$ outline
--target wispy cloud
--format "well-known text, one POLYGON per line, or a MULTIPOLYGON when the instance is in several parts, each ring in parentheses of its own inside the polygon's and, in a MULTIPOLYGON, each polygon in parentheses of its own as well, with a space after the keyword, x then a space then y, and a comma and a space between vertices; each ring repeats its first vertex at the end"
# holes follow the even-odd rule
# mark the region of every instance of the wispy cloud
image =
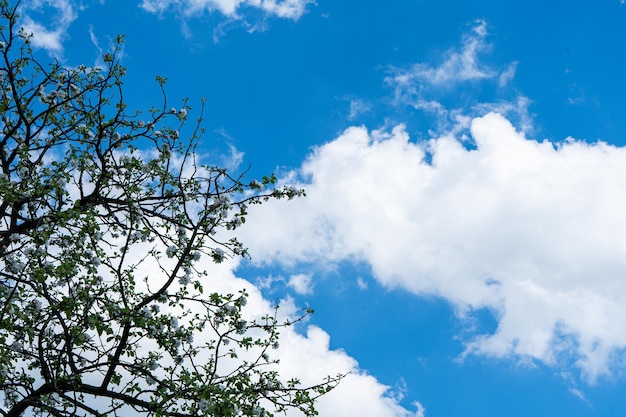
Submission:
POLYGON ((366 113, 372 109, 372 104, 367 100, 360 98, 350 97, 343 98, 349 102, 349 107, 348 120, 353 120, 362 114, 366 113))
POLYGON ((527 109, 523 106, 502 106, 503 101, 521 103, 529 101, 509 86, 516 75, 518 63, 513 62, 501 68, 496 66, 485 64, 482 58, 492 50, 492 45, 487 40, 488 34, 487 23, 481 19, 473 23, 470 31, 462 36, 460 45, 445 52, 441 61, 437 63, 418 63, 405 67, 390 69, 390 73, 385 79, 385 83, 393 92, 393 101, 396 106, 407 106, 424 112, 434 117, 438 132, 446 131, 455 133, 470 127, 466 122, 475 116, 486 114, 485 109, 497 109, 513 119, 520 119, 525 126, 530 126, 527 109), (495 102, 480 102, 476 98, 483 82, 492 85, 502 92, 503 98, 495 102), (469 85, 476 88, 476 93, 464 102, 458 95, 458 87, 469 85), (453 105, 444 103, 453 101, 453 105), (516 96, 513 100, 510 95, 516 96))
POLYGON ((21 24, 26 32, 33 35, 32 42, 33 46, 47 50, 49 53, 58 57, 63 54, 63 41, 71 24, 77 17, 76 8, 70 0, 30 0, 22 2, 20 6, 21 24))
POLYGON ((576 388, 570 388, 570 393, 578 398, 589 407, 591 407, 592 406, 591 402, 587 399, 586 395, 580 390, 576 388))
POLYGON ((421 403, 417 402, 415 402, 414 405, 415 406, 417 410, 415 414, 415 417, 425 417, 426 415, 426 409, 421 403))
POLYGON ((361 277, 358 277, 357 280, 357 284, 358 288, 362 290, 366 290, 368 289, 368 285, 366 281, 361 277))
POLYGON ((394 69, 392 75, 387 78, 387 82, 396 87, 396 94, 400 97, 409 93, 415 94, 414 89, 429 86, 443 88, 450 88, 461 82, 474 81, 497 78, 499 74, 497 70, 480 64, 479 54, 488 51, 492 46, 486 42, 487 30, 486 21, 478 20, 468 34, 463 36, 461 48, 449 50, 445 55, 443 62, 437 66, 421 63, 417 63, 406 69, 394 69))
POLYGON ((500 87, 504 87, 509 84, 509 83, 515 76, 518 63, 514 62, 511 64, 499 74, 498 79, 498 83, 500 87))
POLYGON ((239 18, 239 11, 244 8, 248 7, 258 9, 270 16, 295 20, 299 19, 306 11, 308 5, 314 3, 312 0, 142 0, 140 7, 149 12, 161 14, 170 10, 174 10, 188 16, 192 16, 200 14, 206 11, 217 11, 230 18, 239 18))
POLYGON ((155 13, 162 13, 170 7, 181 4, 180 0, 142 0, 139 6, 143 9, 148 12, 155 13))

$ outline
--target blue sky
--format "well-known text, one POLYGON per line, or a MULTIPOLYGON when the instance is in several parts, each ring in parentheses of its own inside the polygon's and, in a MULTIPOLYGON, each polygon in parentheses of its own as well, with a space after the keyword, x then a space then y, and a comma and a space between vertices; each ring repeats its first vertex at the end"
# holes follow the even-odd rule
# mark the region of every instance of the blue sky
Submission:
POLYGON ((206 97, 204 150, 215 163, 251 168, 251 175, 273 173, 308 190, 307 199, 266 205, 253 212, 241 233, 253 256, 250 261, 230 263, 228 277, 244 277, 263 300, 285 300, 286 305, 315 307, 316 314, 298 334, 287 334, 283 354, 293 371, 316 377, 317 367, 335 365, 354 374, 319 404, 322 416, 613 416, 626 410, 626 274, 626 99, 625 67, 626 7, 619 0, 538 2, 396 0, 390 1, 224 0, 58 1, 22 0, 24 22, 34 33, 39 50, 69 65, 97 63, 99 50, 108 50, 116 34, 126 35, 123 62, 128 70, 125 86, 129 107, 144 109, 161 102, 154 76, 168 77, 167 94, 173 106, 186 96, 195 110, 206 97))

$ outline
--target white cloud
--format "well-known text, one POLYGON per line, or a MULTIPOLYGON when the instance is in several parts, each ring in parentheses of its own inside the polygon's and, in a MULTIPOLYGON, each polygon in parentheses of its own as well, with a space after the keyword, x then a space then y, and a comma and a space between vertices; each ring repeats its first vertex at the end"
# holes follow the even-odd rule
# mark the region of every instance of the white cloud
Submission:
POLYGON ((513 62, 501 68, 483 63, 480 57, 491 51, 492 47, 486 40, 488 34, 486 21, 476 19, 471 30, 462 36, 461 45, 446 52, 442 61, 434 65, 430 63, 417 63, 405 68, 391 68, 390 75, 385 78, 385 84, 393 90, 393 101, 396 106, 408 106, 434 116, 438 132, 448 132, 459 133, 469 128, 469 120, 478 115, 484 115, 487 110, 497 111, 514 120, 524 131, 532 125, 527 108, 529 100, 510 86, 516 74, 518 63, 513 62), (496 99, 491 102, 476 101, 478 91, 486 83, 496 88, 496 99), (477 87, 476 95, 459 96, 456 87, 461 85, 477 87))
POLYGON ((350 99, 350 108, 348 117, 349 121, 354 119, 361 114, 365 113, 371 110, 371 105, 366 100, 360 99, 350 99))
POLYGON ((392 394, 390 387, 383 385, 372 376, 359 369, 356 361, 341 350, 329 350, 329 335, 320 328, 313 326, 309 326, 306 335, 298 335, 292 332, 281 332, 281 344, 279 350, 276 354, 281 359, 280 368, 284 373, 297 375, 304 384, 312 384, 320 381, 328 375, 334 375, 341 371, 351 372, 342 381, 337 388, 319 399, 317 408, 321 416, 350 417, 354 416, 373 417, 419 417, 423 406, 415 404, 416 412, 409 411, 400 405, 398 401, 392 394))
POLYGON ((288 283, 288 286, 294 289, 295 292, 302 295, 313 294, 312 281, 312 276, 309 274, 297 274, 291 276, 288 283))
MULTIPOLYGON (((322 329, 313 325, 307 325, 305 333, 297 332, 292 326, 281 330, 278 349, 269 352, 271 357, 281 359, 277 369, 285 379, 298 378, 305 385, 313 385, 321 382, 328 376, 334 376, 340 373, 349 373, 335 390, 320 398, 316 407, 322 416, 351 417, 356 415, 366 417, 421 417, 420 411, 424 408, 416 404, 416 414, 402 407, 397 399, 392 395, 391 388, 382 384, 359 368, 357 361, 342 350, 330 348, 330 336, 322 329)), ((209 264, 211 280, 204 286, 207 291, 216 291, 222 293, 234 293, 244 288, 249 293, 248 302, 245 308, 246 319, 251 320, 273 312, 273 303, 263 298, 259 289, 246 280, 236 277, 232 271, 236 269, 239 260, 228 260, 225 264, 209 264)), ((290 298, 282 301, 279 313, 285 318, 295 318, 300 312, 290 298)), ((301 413, 291 410, 287 416, 301 416, 301 413)))
POLYGON ((168 9, 171 6, 179 4, 181 2, 178 0, 142 0, 140 7, 149 12, 154 13, 161 13, 168 9))
POLYGON ((359 289, 364 290, 368 289, 368 285, 366 281, 361 277, 358 277, 357 280, 357 287, 358 285, 359 289))
MULTIPOLYGON (((382 384, 359 367, 358 362, 341 349, 331 349, 330 337, 324 330, 305 321, 299 324, 297 329, 293 326, 280 329, 279 347, 269 352, 271 358, 281 360, 276 369, 284 380, 298 378, 304 387, 322 383, 327 376, 334 376, 340 373, 349 374, 340 384, 338 388, 320 399, 318 407, 321 415, 331 415, 337 417, 367 416, 378 417, 409 417, 415 415, 400 404, 400 400, 392 395, 391 388, 382 384)), ((207 272, 200 276, 205 295, 215 292, 223 294, 236 294, 241 290, 248 292, 247 303, 242 313, 245 320, 250 321, 274 314, 274 302, 264 298, 259 287, 235 275, 241 259, 228 257, 221 264, 215 264, 208 255, 201 255, 197 267, 207 272)), ((145 242, 135 244, 123 259, 121 269, 132 266, 137 273, 137 291, 147 291, 148 284, 153 290, 164 284, 177 263, 177 259, 164 256, 158 259, 150 255, 154 249, 165 254, 167 244, 145 242)), ((287 319, 293 321, 303 312, 288 298, 281 301, 277 319, 280 324, 287 319)), ((296 292, 307 293, 312 289, 311 276, 302 274, 291 276, 287 284, 293 286, 296 292)), ((125 236, 105 236, 102 240, 107 242, 104 250, 113 252, 127 243, 125 236)), ((152 349, 157 349, 153 342, 144 340, 135 353, 140 358, 152 349)), ((214 337, 210 330, 206 330, 196 336, 195 344, 201 345, 214 337)), ((201 315, 207 312, 202 304, 188 302, 184 308, 201 315)), ((226 241, 239 231, 221 230, 214 238, 218 241, 226 241)), ((253 349, 243 352, 238 352, 240 356, 235 362, 248 359, 245 355, 259 354, 258 350, 253 349)), ((101 270, 105 280, 111 279, 108 268, 104 261, 101 270)), ((160 311, 180 311, 177 306, 163 304, 160 311)), ((77 188, 72 186, 70 181, 68 192, 75 198, 79 197, 77 188)), ((229 367, 229 358, 221 357, 220 366, 229 367)), ((183 172, 183 177, 189 177, 193 171, 188 166, 183 172)), ((282 277, 267 277, 268 286, 273 280, 284 281, 282 277)), ((149 150, 139 156, 148 157, 157 150, 149 150)), ((209 174, 201 169, 192 173, 201 176, 209 174)), ((303 415, 292 410, 287 414, 294 417, 303 415)), ((176 160, 171 166, 180 166, 181 160, 176 160)), ((250 207, 250 212, 254 212, 261 206, 250 207)), ((56 160, 55 155, 48 155, 51 161, 56 160)), ((91 399, 97 404, 103 399, 91 399)), ((417 413, 421 409, 416 405, 417 413)))
MULTIPOLYGON (((529 107, 532 103, 530 99, 522 95, 518 95, 514 100, 500 100, 493 102, 476 104, 472 111, 483 115, 491 112, 495 112, 505 116, 514 121, 515 125, 527 134, 533 132, 533 118, 529 111, 529 107)), ((464 128, 469 128, 472 118, 465 116, 462 123, 456 120, 456 124, 464 128)), ((459 111, 459 116, 463 113, 459 111)))
POLYGON ((369 263, 376 279, 388 287, 399 287, 416 294, 435 294, 452 302, 461 316, 483 307, 493 311, 499 322, 494 334, 478 335, 467 343, 467 353, 501 357, 527 358, 558 366, 573 360, 589 380, 611 372, 611 367, 624 360, 621 352, 626 348, 626 294, 623 283, 626 261, 626 149, 601 143, 591 144, 569 139, 557 145, 525 138, 502 116, 492 113, 471 120, 471 133, 478 149, 468 150, 452 135, 436 137, 427 142, 412 143, 401 125, 387 133, 352 127, 333 141, 315 149, 299 171, 306 180, 307 197, 276 208, 273 202, 255 211, 242 236, 251 248, 252 258, 291 264, 302 262, 320 264, 352 259, 369 263), (424 162, 429 153, 432 163, 424 162))
POLYGON ((425 417, 426 415, 426 408, 421 403, 417 402, 416 402, 414 404, 417 410, 415 414, 415 417, 425 417))
POLYGON ((511 63, 506 69, 499 74, 498 81, 499 86, 502 87, 506 86, 515 76, 518 63, 516 62, 511 63))
POLYGON ((304 14, 308 5, 314 2, 311 0, 249 0, 248 3, 255 7, 259 7, 267 13, 283 18, 297 19, 304 14))
POLYGON ((229 17, 234 18, 238 18, 237 11, 243 7, 251 7, 259 9, 268 15, 296 20, 300 18, 306 11, 307 6, 314 2, 311 0, 142 0, 140 7, 149 12, 156 13, 162 13, 174 7, 181 11, 188 16, 199 14, 205 11, 217 11, 229 17))
POLYGON ((240 151, 232 144, 228 144, 229 154, 223 156, 221 165, 229 170, 234 171, 238 169, 241 165, 243 161, 245 154, 244 152, 240 151))
POLYGON ((591 405, 590 401, 586 398, 585 394, 581 390, 574 388, 570 388, 570 393, 578 398, 584 403, 588 406, 591 407, 591 405))
POLYGON ((478 57, 479 53, 487 52, 492 47, 486 42, 487 30, 485 21, 478 20, 470 33, 463 36, 461 50, 452 49, 448 51, 443 62, 438 66, 432 66, 421 63, 415 64, 407 70, 396 69, 393 75, 385 80, 390 84, 395 85, 397 97, 411 93, 415 93, 414 89, 416 85, 421 86, 425 84, 435 87, 448 89, 461 82, 474 81, 499 77, 498 71, 481 64, 478 57))
MULTIPOLYGON (((358 416, 369 417, 421 417, 419 405, 415 405, 417 415, 400 405, 400 399, 394 397, 391 388, 382 384, 375 378, 359 368, 358 362, 343 350, 330 348, 330 337, 323 329, 305 322, 297 329, 293 326, 281 329, 278 348, 269 351, 270 358, 281 360, 278 365, 268 365, 267 369, 274 366, 284 380, 295 378, 299 379, 304 387, 321 383, 329 376, 333 377, 340 373, 348 375, 335 390, 321 397, 316 407, 322 416, 347 417, 358 416)), ((246 321, 258 320, 265 315, 273 315, 275 302, 265 299, 259 288, 248 281, 238 277, 234 273, 240 262, 240 258, 229 258, 217 265, 205 256, 199 262, 211 278, 203 281, 204 293, 234 294, 244 289, 248 294, 246 307, 241 311, 246 321)), ((145 256, 145 251, 151 249, 151 244, 134 248, 127 261, 134 264, 142 260, 146 260, 141 269, 150 280, 151 285, 155 285, 163 275, 161 270, 151 258, 145 256)), ((277 318, 279 322, 296 319, 302 312, 294 303, 291 298, 281 300, 277 318)), ((198 314, 203 314, 202 306, 188 304, 189 309, 198 309, 198 314)), ((287 415, 291 417, 302 416, 300 412, 289 410, 287 415)), ((290 281, 307 281, 304 277, 296 278, 292 277, 290 281)), ((173 260, 168 267, 167 260, 163 260, 166 269, 175 264, 173 260)), ((240 356, 239 360, 245 359, 246 352, 239 352, 240 356)), ((206 332, 203 337, 212 338, 211 332, 206 332)), ((222 358, 222 365, 227 362, 228 358, 222 358)), ((199 345, 205 340, 196 340, 199 345)), ((150 349, 149 345, 143 348, 150 349)))
POLYGON ((64 51, 62 43, 72 22, 78 17, 75 8, 70 0, 30 0, 22 2, 20 6, 21 24, 27 33, 33 33, 32 42, 33 46, 47 50, 50 54, 59 55, 64 51), (32 16, 33 13, 43 13, 45 16, 45 22, 39 21, 32 16))

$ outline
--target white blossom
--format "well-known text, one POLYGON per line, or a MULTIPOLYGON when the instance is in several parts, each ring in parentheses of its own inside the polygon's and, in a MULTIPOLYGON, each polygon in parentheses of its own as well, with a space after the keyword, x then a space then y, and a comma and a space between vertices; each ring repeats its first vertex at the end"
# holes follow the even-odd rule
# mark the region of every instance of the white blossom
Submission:
POLYGON ((230 201, 229 196, 224 194, 219 194, 215 199, 215 205, 220 206, 230 206, 230 201))
POLYGON ((247 322, 244 320, 240 320, 236 322, 235 326, 237 330, 236 333, 240 335, 242 335, 246 332, 247 326, 247 322))
POLYGON ((156 324, 152 324, 148 327, 148 331, 149 335, 154 336, 155 336, 163 332, 164 328, 164 326, 160 323, 156 324))
POLYGON ((18 260, 13 257, 7 257, 5 263, 6 261, 6 268, 8 272, 13 273, 17 273, 21 272, 24 268, 25 267, 24 263, 18 260))
POLYGON ((229 230, 233 230, 241 226, 242 225, 242 221, 240 217, 235 217, 232 221, 227 224, 227 229, 229 230))
POLYGON ((284 189, 284 190, 287 194, 289 200, 293 199, 294 197, 301 196, 303 195, 303 191, 293 186, 286 186, 284 189))
POLYGON ((265 187, 265 185, 257 180, 253 180, 251 184, 250 183, 251 188, 260 190, 261 192, 265 187))
POLYGON ((176 317, 172 316, 171 318, 170 316, 170 325, 174 330, 178 329, 179 326, 178 321, 176 317))
POLYGON ((166 254, 168 258, 173 258, 177 251, 177 247, 173 245, 170 245, 166 250, 166 254))
POLYGON ((212 406, 212 402, 210 400, 208 401, 204 399, 200 399, 198 402, 198 406, 199 410, 203 412, 209 412, 212 406))
POLYGON ((143 307, 140 311, 140 315, 144 317, 145 318, 150 318, 151 314, 151 311, 147 308, 149 307, 143 307))
POLYGON ((236 314, 237 310, 236 307, 235 307, 231 305, 227 305, 223 306, 220 312, 223 314, 228 316, 236 314))
POLYGON ((37 312, 38 312, 41 310, 42 304, 39 300, 35 299, 31 301, 31 308, 37 312))
POLYGON ((224 251, 220 248, 213 248, 212 251, 212 256, 215 261, 215 262, 219 263, 223 261, 225 257, 224 251))

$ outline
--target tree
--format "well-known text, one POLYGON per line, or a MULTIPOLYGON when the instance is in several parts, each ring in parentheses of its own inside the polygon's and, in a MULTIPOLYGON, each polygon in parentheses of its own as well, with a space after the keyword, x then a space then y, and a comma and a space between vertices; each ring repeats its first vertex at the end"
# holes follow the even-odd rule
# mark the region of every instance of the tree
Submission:
POLYGON ((203 293, 208 276, 203 266, 208 261, 220 263, 228 256, 246 256, 246 249, 231 233, 245 221, 248 207, 271 199, 292 198, 304 193, 293 187, 277 187, 274 175, 244 183, 244 175, 232 176, 226 169, 204 165, 196 151, 202 132, 202 110, 197 123, 187 124, 190 107, 185 100, 178 109, 169 109, 164 91, 165 78, 156 78, 163 94, 163 105, 144 113, 127 111, 123 94, 124 69, 120 63, 121 37, 112 52, 103 55, 103 66, 67 68, 55 61, 47 65, 40 64, 30 46, 31 35, 20 29, 16 5, 1 1, 0 13, 4 23, 0 30, 0 166, 0 396, 3 400, 1 416, 40 415, 59 416, 91 415, 210 416, 267 416, 293 408, 315 416, 314 400, 334 387, 342 375, 306 388, 296 379, 285 381, 271 366, 277 361, 269 355, 278 342, 280 328, 303 318, 280 323, 274 313, 247 323, 242 316, 247 294, 203 293))

